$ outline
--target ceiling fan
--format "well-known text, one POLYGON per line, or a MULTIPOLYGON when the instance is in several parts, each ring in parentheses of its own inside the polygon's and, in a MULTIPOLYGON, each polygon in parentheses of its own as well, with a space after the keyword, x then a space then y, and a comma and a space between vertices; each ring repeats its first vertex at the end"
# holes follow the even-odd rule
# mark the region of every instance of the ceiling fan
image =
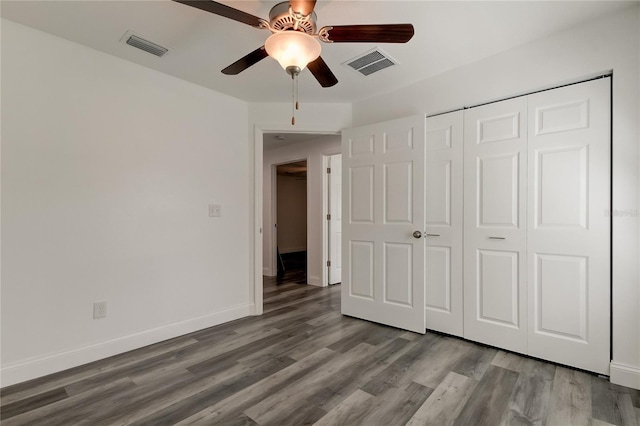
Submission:
POLYGON ((316 15, 314 11, 316 0, 291 0, 279 3, 271 9, 268 21, 218 2, 207 0, 173 0, 180 3, 246 24, 258 29, 267 29, 273 34, 267 39, 265 44, 222 70, 223 74, 236 75, 269 56, 275 58, 291 77, 295 78, 306 66, 322 87, 332 87, 339 82, 320 55, 321 51, 319 40, 326 43, 367 42, 394 43, 407 43, 413 36, 415 28, 410 24, 348 25, 326 26, 316 30, 316 15))

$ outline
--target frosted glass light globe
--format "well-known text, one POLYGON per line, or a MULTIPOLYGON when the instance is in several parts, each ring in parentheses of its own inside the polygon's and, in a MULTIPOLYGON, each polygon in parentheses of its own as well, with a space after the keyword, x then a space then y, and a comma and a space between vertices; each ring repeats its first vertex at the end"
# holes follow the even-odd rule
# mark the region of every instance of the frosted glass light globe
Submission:
POLYGON ((305 68, 309 62, 313 61, 319 57, 321 52, 321 47, 319 41, 315 38, 305 33, 298 31, 290 30, 272 34, 266 41, 265 48, 268 54, 279 62, 283 69, 290 67, 297 67, 301 70, 305 68))

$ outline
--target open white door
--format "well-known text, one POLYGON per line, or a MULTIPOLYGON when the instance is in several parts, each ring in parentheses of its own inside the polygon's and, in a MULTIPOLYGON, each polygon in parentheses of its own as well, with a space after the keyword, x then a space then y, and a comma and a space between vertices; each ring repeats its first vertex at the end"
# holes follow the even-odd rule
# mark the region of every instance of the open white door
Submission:
POLYGON ((329 213, 328 222, 328 231, 329 263, 328 265, 329 285, 340 283, 342 279, 342 252, 341 248, 342 240, 342 154, 336 154, 329 157, 329 169, 328 180, 329 196, 328 209, 329 213))
POLYGON ((424 189, 425 119, 423 115, 342 131, 343 174, 343 246, 342 313, 348 315, 420 333, 425 333, 425 290, 424 263, 425 243, 422 237, 424 225, 424 189))

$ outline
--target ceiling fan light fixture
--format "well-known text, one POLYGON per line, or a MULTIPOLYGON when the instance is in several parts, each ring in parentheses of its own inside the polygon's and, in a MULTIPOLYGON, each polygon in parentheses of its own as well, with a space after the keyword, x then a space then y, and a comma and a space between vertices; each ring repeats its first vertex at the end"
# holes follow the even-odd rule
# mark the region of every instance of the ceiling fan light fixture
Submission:
POLYGON ((315 38, 303 32, 292 30, 274 33, 266 40, 265 47, 267 54, 278 61, 282 68, 286 70, 291 67, 296 67, 302 70, 311 62, 318 58, 321 52, 321 47, 319 41, 315 38))

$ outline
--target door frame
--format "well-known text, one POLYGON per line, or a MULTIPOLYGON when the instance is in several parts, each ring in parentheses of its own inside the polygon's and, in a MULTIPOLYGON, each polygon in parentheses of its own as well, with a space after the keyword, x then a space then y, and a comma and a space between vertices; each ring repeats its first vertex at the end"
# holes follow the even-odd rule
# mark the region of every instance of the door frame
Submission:
MULTIPOLYGON (((263 199, 263 164, 264 160, 263 137, 264 133, 301 133, 323 135, 340 135, 342 129, 326 125, 317 125, 307 126, 303 124, 294 129, 290 128, 283 129, 284 125, 262 124, 255 124, 253 130, 253 218, 250 222, 251 229, 250 234, 251 240, 249 244, 253 244, 252 258, 249 263, 253 265, 253 279, 250 279, 250 286, 249 291, 252 296, 253 302, 252 315, 263 315, 263 199)), ((326 278, 326 268, 322 268, 322 283, 326 278)))

